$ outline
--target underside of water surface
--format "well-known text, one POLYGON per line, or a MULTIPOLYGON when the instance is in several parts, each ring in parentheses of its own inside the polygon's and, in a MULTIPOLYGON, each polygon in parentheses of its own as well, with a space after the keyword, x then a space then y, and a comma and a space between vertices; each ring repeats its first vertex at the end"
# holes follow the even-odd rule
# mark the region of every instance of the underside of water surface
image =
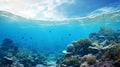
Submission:
POLYGON ((120 10, 113 12, 105 14, 102 14, 91 17, 80 18, 61 20, 62 21, 53 20, 49 21, 39 20, 27 19, 13 14, 8 12, 2 11, 0 11, 0 67, 120 67, 120 10))

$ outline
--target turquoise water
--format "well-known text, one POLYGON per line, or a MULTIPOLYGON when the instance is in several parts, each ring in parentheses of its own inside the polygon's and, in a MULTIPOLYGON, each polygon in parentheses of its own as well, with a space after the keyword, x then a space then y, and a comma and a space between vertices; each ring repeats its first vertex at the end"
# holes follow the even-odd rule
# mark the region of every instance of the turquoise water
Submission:
MULTIPOLYGON (((66 61, 67 57, 65 59, 64 57, 64 52, 66 57, 68 53, 64 50, 69 50, 67 46, 73 42, 73 41, 77 41, 77 42, 81 39, 89 38, 90 33, 94 33, 98 32, 101 27, 110 28, 117 32, 120 32, 120 11, 115 12, 106 14, 103 14, 91 17, 82 18, 78 18, 63 20, 61 18, 61 21, 52 21, 36 20, 23 18, 19 16, 6 12, 0 11, 0 52, 0 61, 1 59, 0 65, 4 67, 5 66, 7 65, 10 66, 18 63, 18 65, 23 65, 26 67, 62 67, 61 61, 62 62, 66 61), (63 54, 63 57, 60 56, 62 56, 63 54)), ((79 53, 76 55, 70 55, 70 58, 68 56, 69 60, 71 58, 71 59, 77 56, 82 56, 84 54, 79 54, 79 53)), ((101 56, 101 55, 98 51, 98 55, 94 55, 97 57, 101 56)), ((70 63, 68 59, 68 65, 69 63, 74 66, 74 64, 70 63)), ((80 49, 81 50, 83 50, 84 47, 80 49)), ((77 67, 78 67, 81 65, 79 64, 77 67)), ((88 52, 90 51, 87 51, 84 53, 88 52)), ((76 49, 78 48, 73 48, 76 49)), ((85 49, 87 50, 86 47, 85 49)), ((69 56, 69 51, 68 54, 69 56)), ((79 61, 81 61, 80 59, 79 61)), ((87 41, 86 42, 87 44, 87 41)), ((118 48, 119 50, 119 47, 118 48)), ((74 62, 74 59, 73 60, 74 62)), ((67 63, 66 64, 67 66, 67 63)))
POLYGON ((13 14, 1 11, 0 14, 0 43, 2 43, 2 40, 6 38, 9 38, 16 42, 21 48, 24 47, 29 49, 32 50, 46 54, 54 54, 56 55, 62 52, 62 50, 66 49, 66 46, 73 41, 78 40, 82 38, 88 38, 90 33, 98 31, 100 27, 105 26, 110 27, 117 31, 120 30, 120 11, 112 13, 100 15, 95 17, 89 17, 81 19, 72 19, 60 21, 45 21, 37 20, 27 19, 14 15, 13 14))

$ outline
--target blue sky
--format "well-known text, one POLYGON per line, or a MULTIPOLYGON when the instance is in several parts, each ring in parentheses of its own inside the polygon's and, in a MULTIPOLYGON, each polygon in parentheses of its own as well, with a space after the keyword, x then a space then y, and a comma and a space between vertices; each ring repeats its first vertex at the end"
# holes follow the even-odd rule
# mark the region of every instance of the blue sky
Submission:
POLYGON ((72 18, 79 18, 88 16, 94 14, 103 13, 107 13, 115 11, 119 9, 120 5, 119 6, 120 0, 0 0, 0 10, 5 11, 7 11, 12 13, 23 17, 35 19, 46 20, 58 20, 72 18))
POLYGON ((65 4, 59 7, 58 10, 63 11, 65 11, 65 14, 69 17, 77 17, 75 16, 79 17, 83 17, 88 15, 92 12, 96 10, 101 8, 108 7, 109 8, 115 6, 111 4, 118 3, 119 1, 119 5, 120 4, 119 0, 76 0, 76 3, 74 4, 65 4))

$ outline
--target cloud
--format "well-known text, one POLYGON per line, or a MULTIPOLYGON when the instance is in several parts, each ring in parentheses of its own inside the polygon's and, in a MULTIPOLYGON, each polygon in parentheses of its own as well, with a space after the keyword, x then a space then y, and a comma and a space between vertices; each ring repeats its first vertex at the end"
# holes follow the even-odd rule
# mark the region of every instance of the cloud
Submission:
POLYGON ((115 8, 111 7, 102 7, 104 8, 100 8, 90 13, 90 14, 94 15, 95 14, 103 14, 111 12, 115 10, 115 8))
POLYGON ((116 1, 116 2, 111 3, 104 7, 102 7, 93 11, 88 15, 90 16, 94 16, 102 14, 106 14, 115 12, 120 10, 120 3, 119 5, 120 1, 116 1))
POLYGON ((90 13, 87 17, 93 18, 99 15, 103 14, 107 14, 119 11, 120 10, 119 7, 114 7, 110 6, 108 7, 103 7, 95 10, 90 13))
POLYGON ((65 3, 66 4, 70 4, 74 2, 74 0, 0 0, 0 10, 7 11, 20 16, 28 18, 37 19, 58 19, 60 18, 61 19, 66 17, 62 14, 62 12, 57 11, 56 7, 57 8, 60 8, 58 7, 65 3))

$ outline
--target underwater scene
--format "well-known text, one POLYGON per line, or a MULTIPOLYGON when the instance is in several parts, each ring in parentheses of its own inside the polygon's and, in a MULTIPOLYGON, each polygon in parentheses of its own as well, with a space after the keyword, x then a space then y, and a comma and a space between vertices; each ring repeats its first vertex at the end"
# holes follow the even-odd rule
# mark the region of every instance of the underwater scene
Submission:
POLYGON ((102 0, 101 1, 93 0, 63 0, 45 0, 47 1, 41 0, 34 0, 36 1, 28 0, 22 0, 18 1, 14 0, 8 1, 10 0, 0 0, 0 67, 120 67, 120 1, 118 0, 110 0, 106 1, 102 0), (38 12, 35 7, 39 7, 39 8, 38 12), (35 5, 37 2, 37 6, 35 5), (44 6, 40 5, 44 4, 44 6), (34 8, 29 8, 32 7, 34 8))

